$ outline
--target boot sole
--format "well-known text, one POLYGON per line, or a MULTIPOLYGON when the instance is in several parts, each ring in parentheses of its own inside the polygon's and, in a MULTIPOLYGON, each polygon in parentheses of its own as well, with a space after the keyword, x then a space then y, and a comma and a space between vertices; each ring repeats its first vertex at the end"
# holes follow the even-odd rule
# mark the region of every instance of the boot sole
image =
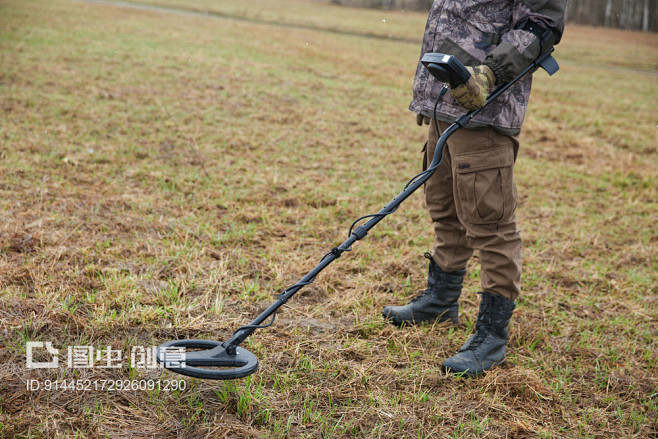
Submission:
POLYGON ((498 367, 507 365, 506 359, 500 362, 493 365, 488 369, 480 372, 473 373, 468 370, 464 371, 455 371, 443 365, 441 367, 442 372, 448 374, 455 375, 456 377, 467 378, 477 378, 485 376, 487 372, 493 369, 498 367))
POLYGON ((449 321, 455 325, 459 324, 458 320, 456 321, 449 318, 443 319, 439 317, 435 319, 431 319, 418 321, 414 321, 400 320, 397 319, 389 313, 382 312, 382 316, 386 322, 387 321, 393 325, 399 327, 410 326, 414 326, 419 324, 428 323, 434 324, 435 323, 441 323, 449 321))

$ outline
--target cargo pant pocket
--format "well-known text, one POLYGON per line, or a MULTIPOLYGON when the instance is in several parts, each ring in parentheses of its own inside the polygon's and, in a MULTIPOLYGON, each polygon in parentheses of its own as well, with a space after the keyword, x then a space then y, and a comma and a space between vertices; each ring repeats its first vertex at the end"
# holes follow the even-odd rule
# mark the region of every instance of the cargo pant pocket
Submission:
POLYGON ((460 221, 472 224, 494 224, 506 221, 513 213, 516 207, 516 191, 513 180, 513 170, 514 158, 513 145, 488 150, 456 155, 453 162, 456 188, 456 208, 460 221))

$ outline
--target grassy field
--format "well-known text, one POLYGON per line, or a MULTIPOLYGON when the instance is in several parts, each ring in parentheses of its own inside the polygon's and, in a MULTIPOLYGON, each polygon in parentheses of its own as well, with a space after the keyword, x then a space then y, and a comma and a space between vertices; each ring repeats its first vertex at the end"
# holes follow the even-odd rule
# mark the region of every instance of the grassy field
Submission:
POLYGON ((0 438, 131 438, 440 437, 658 437, 658 202, 658 103, 658 35, 569 26, 556 55, 563 69, 554 77, 537 73, 515 172, 520 195, 519 218, 525 243, 523 289, 512 324, 509 364, 480 379, 456 379, 440 373, 440 362, 458 349, 472 330, 478 304, 479 266, 475 258, 469 265, 460 326, 428 325, 400 330, 381 322, 382 307, 405 302, 423 287, 432 228, 418 193, 284 307, 273 326, 257 333, 245 344, 262 361, 258 373, 232 383, 185 379, 185 390, 27 390, 28 380, 179 379, 169 371, 132 369, 126 360, 134 346, 153 346, 177 338, 227 339, 235 328, 248 322, 315 264, 326 251, 344 239, 352 219, 383 207, 419 169, 424 132, 407 108, 425 20, 424 14, 342 8, 300 0, 147 0, 168 12, 67 0, 0 0, 0 438), (67 369, 66 350, 71 346, 111 347, 124 353, 122 368, 67 369), (26 368, 27 341, 53 342, 62 363, 55 369, 26 368), (210 12, 206 15, 173 13, 172 9, 210 12))

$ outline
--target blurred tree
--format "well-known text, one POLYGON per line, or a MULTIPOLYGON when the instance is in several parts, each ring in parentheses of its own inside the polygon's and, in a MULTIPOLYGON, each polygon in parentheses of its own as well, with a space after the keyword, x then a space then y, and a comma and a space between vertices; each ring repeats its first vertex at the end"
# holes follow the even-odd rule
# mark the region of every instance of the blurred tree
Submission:
MULTIPOLYGON (((658 7, 658 0, 567 0, 567 21, 595 26, 605 26, 631 30, 658 31, 658 15, 656 11, 658 7)), ((384 9, 394 9, 428 11, 434 0, 319 0, 336 4, 350 6, 384 9)))
POLYGON ((597 26, 605 26, 631 30, 654 31, 658 31, 658 18, 656 11, 658 4, 658 0, 568 0, 567 5, 567 20, 569 21, 597 26))

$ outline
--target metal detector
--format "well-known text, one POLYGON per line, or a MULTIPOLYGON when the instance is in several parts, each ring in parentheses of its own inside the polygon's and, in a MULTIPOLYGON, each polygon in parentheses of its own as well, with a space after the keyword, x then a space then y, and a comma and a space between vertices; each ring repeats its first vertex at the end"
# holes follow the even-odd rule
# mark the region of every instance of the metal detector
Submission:
MULTIPOLYGON (((335 260, 344 252, 352 250, 352 245, 366 236, 370 230, 384 218, 397 210, 401 203, 426 182, 433 174, 443 160, 443 148, 448 138, 456 131, 464 127, 486 106, 492 102, 524 76, 542 68, 551 76, 560 68, 552 56, 553 48, 539 57, 511 81, 492 92, 483 107, 469 112, 460 117, 443 132, 438 140, 432 161, 426 170, 412 178, 406 185, 403 191, 377 213, 363 216, 353 222, 348 233, 348 239, 338 246, 331 249, 312 270, 296 283, 279 294, 275 302, 264 311, 249 324, 238 328, 230 339, 224 342, 208 340, 187 339, 170 341, 159 346, 156 351, 157 361, 163 364, 165 368, 177 373, 198 378, 221 380, 242 378, 255 372, 258 368, 259 362, 255 355, 240 346, 255 330, 271 326, 274 322, 276 311, 301 289, 315 280, 316 276, 335 260), (358 222, 368 219, 366 223, 357 227, 358 222), (271 317, 269 324, 262 324, 271 317)), ((437 53, 426 53, 420 61, 437 80, 455 87, 468 81, 470 75, 462 63, 454 56, 437 53)), ((437 104, 449 88, 446 84, 437 98, 437 104)), ((438 126, 435 104, 434 113, 434 123, 438 126)))

